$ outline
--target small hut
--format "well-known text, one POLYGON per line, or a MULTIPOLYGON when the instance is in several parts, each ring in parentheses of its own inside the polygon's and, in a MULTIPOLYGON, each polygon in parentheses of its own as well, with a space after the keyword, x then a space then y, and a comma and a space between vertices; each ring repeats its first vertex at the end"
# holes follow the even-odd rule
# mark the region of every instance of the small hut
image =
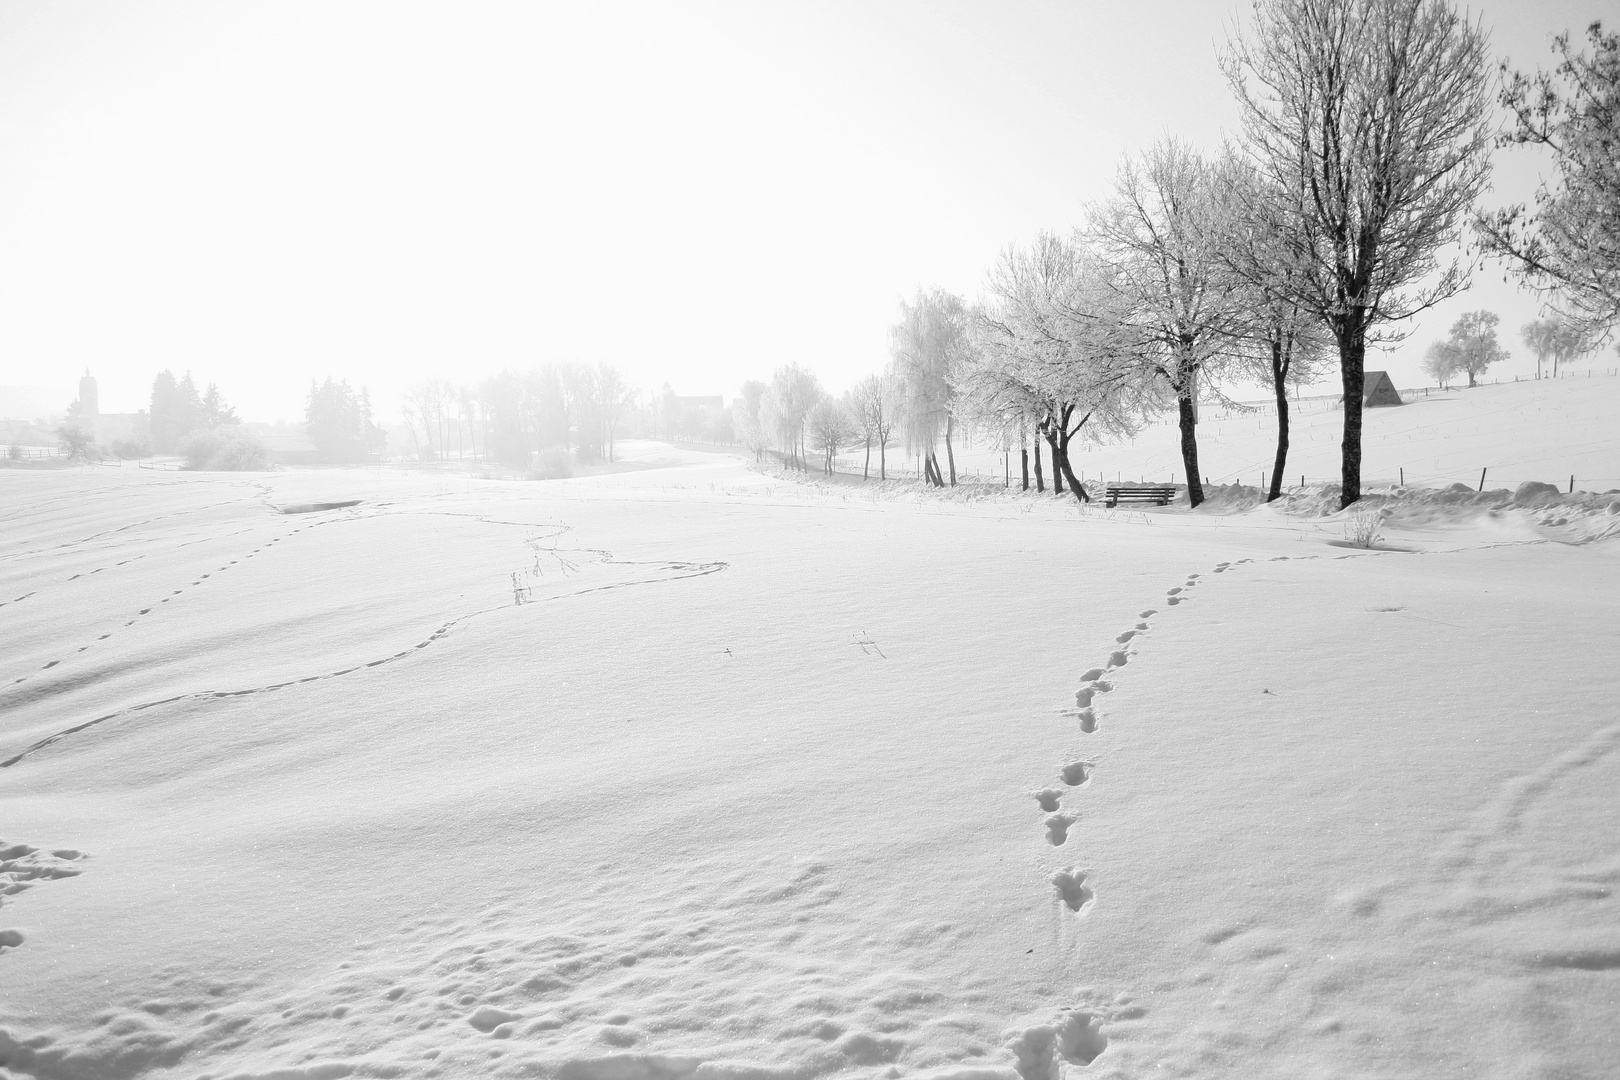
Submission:
POLYGON ((1364 376, 1363 407, 1396 406, 1404 404, 1386 371, 1367 371, 1364 376))

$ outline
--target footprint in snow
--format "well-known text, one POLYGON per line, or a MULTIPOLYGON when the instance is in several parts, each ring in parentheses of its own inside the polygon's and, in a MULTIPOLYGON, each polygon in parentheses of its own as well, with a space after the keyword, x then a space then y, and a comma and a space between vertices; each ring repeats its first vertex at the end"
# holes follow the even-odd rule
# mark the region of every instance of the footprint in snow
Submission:
POLYGON ((1139 619, 1145 620, 1150 618, 1157 613, 1155 609, 1146 609, 1139 614, 1139 619))
POLYGON ((1108 692, 1112 690, 1112 683, 1099 679, 1095 679, 1075 692, 1076 705, 1080 708, 1085 708, 1091 705, 1095 694, 1108 692))
POLYGON ((1167 595, 1173 597, 1182 592, 1184 587, 1173 587, 1168 590, 1167 595))
POLYGON ((1116 642, 1120 644, 1127 644, 1139 631, 1133 629, 1124 632, 1116 637, 1116 642))
POLYGON ((1068 908, 1077 913, 1082 913, 1094 900, 1094 890, 1086 884, 1088 874, 1070 867, 1057 872, 1049 879, 1068 908))
POLYGON ((1091 682, 1102 678, 1105 673, 1105 669, 1101 668, 1092 668, 1081 676, 1081 682, 1091 682))
POLYGON ((1087 734, 1094 733, 1097 727, 1097 719, 1094 710, 1089 708, 1079 710, 1078 715, 1081 722, 1081 728, 1082 732, 1087 734))
POLYGON ((1046 829, 1048 842, 1053 846, 1062 846, 1066 841, 1069 828, 1078 821, 1078 817, 1072 814, 1052 813, 1044 822, 1046 829))
POLYGON ((1050 813, 1058 810, 1060 803, 1061 792, 1053 788, 1047 788, 1034 793, 1034 797, 1043 811, 1050 813))
POLYGON ((1128 654, 1126 650, 1121 649, 1116 651, 1110 656, 1109 665, 1110 668, 1116 668, 1125 666, 1128 662, 1128 654))
POLYGON ((1094 766, 1091 762, 1076 761, 1065 764, 1061 771, 1061 778, 1066 785, 1073 786, 1079 786, 1086 783, 1094 766))

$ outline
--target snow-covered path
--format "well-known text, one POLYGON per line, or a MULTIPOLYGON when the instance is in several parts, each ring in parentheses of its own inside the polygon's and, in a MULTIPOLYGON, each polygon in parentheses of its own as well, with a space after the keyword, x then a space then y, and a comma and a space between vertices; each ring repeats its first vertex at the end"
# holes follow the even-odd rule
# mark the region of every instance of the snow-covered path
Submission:
POLYGON ((0 872, 31 888, 3 898, 0 963, 0 1076, 853 1076, 1048 1076, 1085 1064, 1098 1076, 1602 1075, 1620 1048, 1607 1023, 1620 977, 1620 926, 1608 897, 1620 873, 1614 806, 1620 724, 1612 703, 1620 584, 1613 542, 1569 548, 1503 524, 1401 537, 1420 553, 1350 551, 1279 515, 1083 514, 1057 501, 875 502, 769 481, 721 457, 645 448, 647 471, 530 485, 339 470, 256 477, 1 473, 0 608, 8 642, 0 680, 0 872), (354 498, 352 509, 282 516, 274 506, 354 498))

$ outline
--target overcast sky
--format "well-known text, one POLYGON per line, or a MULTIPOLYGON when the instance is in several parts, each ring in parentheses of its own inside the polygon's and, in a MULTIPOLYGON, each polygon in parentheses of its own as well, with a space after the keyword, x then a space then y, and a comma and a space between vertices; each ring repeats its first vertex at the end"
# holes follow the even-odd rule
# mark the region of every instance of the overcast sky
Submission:
MULTIPOLYGON (((143 409, 156 371, 189 369, 252 419, 299 419, 311 376, 368 384, 381 413, 394 413, 400 389, 433 373, 463 380, 552 360, 609 360, 640 385, 732 397, 741 381, 793 360, 811 367, 833 391, 882 366, 898 299, 927 284, 974 295, 1002 246, 1081 222, 1086 203, 1106 195, 1120 158, 1169 133, 1211 150, 1236 129, 1236 115, 1215 58, 1248 6, 1211 2, 817 0, 813 2, 490 3, 3 1, 0 16, 0 384, 45 386, 70 401, 85 367, 98 376, 103 412, 143 409)), ((1497 52, 1522 67, 1548 63, 1550 34, 1620 17, 1617 0, 1491 0, 1477 7, 1497 52)), ((1489 265, 1471 292, 1417 321, 1408 345, 1369 362, 1414 385, 1422 349, 1464 309, 1497 309, 1515 356, 1505 373, 1533 371, 1515 332, 1538 308, 1489 265)), ((1493 203, 1528 198, 1538 166, 1520 152, 1500 150, 1493 203)))

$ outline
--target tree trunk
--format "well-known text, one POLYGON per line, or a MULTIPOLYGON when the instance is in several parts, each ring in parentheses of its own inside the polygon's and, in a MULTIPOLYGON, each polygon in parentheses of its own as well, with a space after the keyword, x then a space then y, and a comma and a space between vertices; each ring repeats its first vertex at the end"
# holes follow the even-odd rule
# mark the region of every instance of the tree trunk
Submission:
POLYGON ((947 413, 947 428, 945 434, 945 439, 950 477, 950 485, 954 487, 957 481, 952 444, 953 416, 947 413))
POLYGON ((1059 459, 1056 440, 1049 422, 1044 433, 1048 442, 1051 453, 1052 477, 1053 494, 1060 496, 1064 493, 1062 468, 1059 459))
POLYGON ((863 482, 869 478, 870 448, 870 437, 866 439, 865 456, 865 460, 863 466, 863 482))
POLYGON ((924 457, 925 477, 934 487, 945 487, 938 464, 936 454, 930 450, 924 457))
POLYGON ((1272 372, 1277 403, 1278 429, 1277 447, 1270 487, 1265 501, 1269 502, 1279 499, 1289 445, 1289 419, 1286 384, 1289 362, 1283 359, 1282 341, 1274 339, 1272 343, 1272 372))
POLYGON ((1344 403, 1340 509, 1345 508, 1359 500, 1361 481, 1365 340, 1365 308, 1353 307, 1345 317, 1339 340, 1344 403))
POLYGON ((880 481, 886 481, 886 437, 880 441, 880 481))
POLYGON ((1044 493, 1045 489, 1042 465, 1041 440, 1037 428, 1037 436, 1034 442, 1034 469, 1036 480, 1036 488, 1039 493, 1044 493))
MULTIPOLYGON (((1054 471, 1061 470, 1061 474, 1067 478, 1071 492, 1075 494, 1078 502, 1082 504, 1090 501, 1090 497, 1073 473, 1068 454, 1069 437, 1065 431, 1058 435, 1053 445, 1054 471)), ((1053 485, 1056 489, 1056 477, 1053 485)))
POLYGON ((1027 491, 1030 485, 1030 471, 1029 452, 1027 444, 1021 447, 1021 490, 1027 491))
POLYGON ((1195 428, 1196 421, 1189 385, 1186 389, 1178 391, 1177 398, 1183 464, 1187 476, 1190 507, 1197 507, 1204 499, 1199 468, 1195 428))

